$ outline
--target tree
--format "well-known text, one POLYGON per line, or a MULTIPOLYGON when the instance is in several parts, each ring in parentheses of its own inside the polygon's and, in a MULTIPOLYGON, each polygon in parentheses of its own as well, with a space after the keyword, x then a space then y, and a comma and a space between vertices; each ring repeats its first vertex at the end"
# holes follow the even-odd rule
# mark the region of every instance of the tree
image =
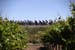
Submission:
POLYGON ((38 25, 38 23, 36 19, 35 21, 35 25, 38 25))

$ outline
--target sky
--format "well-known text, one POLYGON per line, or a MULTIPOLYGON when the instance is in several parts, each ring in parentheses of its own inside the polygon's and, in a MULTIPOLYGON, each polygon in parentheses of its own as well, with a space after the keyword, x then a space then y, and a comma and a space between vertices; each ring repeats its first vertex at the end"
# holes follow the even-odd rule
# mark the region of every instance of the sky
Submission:
POLYGON ((71 14, 70 12, 69 5, 69 0, 0 0, 0 13, 3 17, 6 17, 10 20, 33 20, 31 21, 36 20, 48 20, 52 19, 53 20, 59 17, 60 15, 62 19, 67 19, 65 18, 71 14))

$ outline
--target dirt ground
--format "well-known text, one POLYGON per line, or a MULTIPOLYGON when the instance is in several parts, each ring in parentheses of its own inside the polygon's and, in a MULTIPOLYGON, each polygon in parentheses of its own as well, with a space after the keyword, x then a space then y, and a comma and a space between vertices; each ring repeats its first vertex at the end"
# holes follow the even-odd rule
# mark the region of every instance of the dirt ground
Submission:
POLYGON ((40 48, 43 48, 43 45, 41 44, 29 44, 26 50, 40 50, 40 48))

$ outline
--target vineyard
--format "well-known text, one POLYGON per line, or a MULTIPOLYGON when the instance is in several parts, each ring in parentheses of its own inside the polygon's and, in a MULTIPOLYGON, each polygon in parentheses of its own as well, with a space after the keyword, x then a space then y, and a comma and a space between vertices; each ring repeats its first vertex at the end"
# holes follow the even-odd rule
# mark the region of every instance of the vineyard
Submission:
POLYGON ((71 6, 71 10, 72 16, 69 17, 65 20, 64 20, 60 18, 59 17, 57 21, 50 21, 52 20, 48 21, 47 20, 42 22, 41 21, 39 22, 35 21, 35 22, 30 21, 28 22, 23 22, 21 21, 22 22, 17 21, 15 22, 11 20, 9 20, 6 18, 2 18, 2 15, 0 18, 0 50, 24 50, 28 48, 29 47, 34 49, 32 50, 36 50, 33 48, 38 48, 42 46, 44 49, 42 50, 46 49, 47 50, 75 50, 75 4, 72 3, 71 6), (30 46, 26 44, 30 44, 29 43, 34 45, 30 47, 30 46), (37 44, 43 44, 41 45, 35 45, 37 44))

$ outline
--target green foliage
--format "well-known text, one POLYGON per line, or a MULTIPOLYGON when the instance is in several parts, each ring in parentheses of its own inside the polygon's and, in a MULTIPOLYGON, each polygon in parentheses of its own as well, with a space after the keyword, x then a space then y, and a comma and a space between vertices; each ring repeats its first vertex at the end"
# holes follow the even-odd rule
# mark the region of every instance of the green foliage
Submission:
POLYGON ((74 28, 75 28, 74 22, 73 24, 74 21, 73 18, 69 18, 68 20, 64 21, 59 21, 54 24, 51 26, 50 27, 47 31, 48 31, 46 34, 45 33, 41 39, 43 43, 56 44, 54 45, 58 44, 61 45, 65 47, 67 46, 68 48, 68 50, 70 50, 70 45, 71 47, 71 49, 74 50, 75 49, 74 44, 75 46, 75 32, 74 34, 75 30, 74 28), (73 45, 73 46, 72 47, 72 45, 73 45))
POLYGON ((26 48, 27 38, 27 34, 25 30, 20 26, 16 23, 13 23, 9 22, 7 18, 6 18, 3 20, 0 16, 0 50, 22 50, 20 49, 26 48))
POLYGON ((74 18, 75 16, 75 3, 71 3, 71 12, 73 16, 74 18))
POLYGON ((74 16, 70 17, 67 17, 69 18, 65 21, 66 20, 62 21, 64 20, 58 20, 58 22, 56 22, 52 25, 50 27, 47 31, 49 31, 47 33, 43 35, 41 39, 43 43, 54 44, 58 44, 63 46, 64 48, 64 50, 66 50, 65 48, 66 46, 67 50, 74 50, 75 50, 75 12, 74 14, 75 10, 75 4, 72 4, 72 15, 74 16))

